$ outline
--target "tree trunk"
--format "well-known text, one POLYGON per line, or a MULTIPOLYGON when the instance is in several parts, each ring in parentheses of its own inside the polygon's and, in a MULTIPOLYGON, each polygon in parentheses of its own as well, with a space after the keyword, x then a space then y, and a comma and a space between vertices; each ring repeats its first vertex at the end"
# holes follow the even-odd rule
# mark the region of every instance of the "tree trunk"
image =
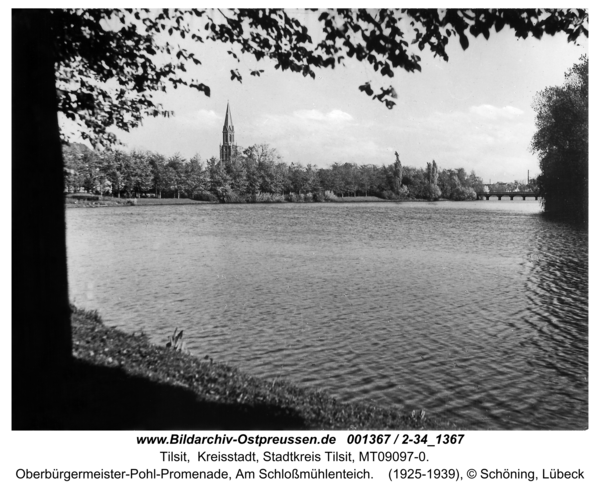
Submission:
POLYGON ((71 330, 67 278, 63 166, 58 124, 53 52, 53 37, 49 26, 50 16, 47 10, 12 10, 12 193, 13 197, 12 216, 12 409, 12 429, 24 429, 43 426, 42 417, 44 406, 52 403, 57 383, 71 360, 71 330), (17 198, 25 183, 34 196, 44 196, 43 201, 17 198))

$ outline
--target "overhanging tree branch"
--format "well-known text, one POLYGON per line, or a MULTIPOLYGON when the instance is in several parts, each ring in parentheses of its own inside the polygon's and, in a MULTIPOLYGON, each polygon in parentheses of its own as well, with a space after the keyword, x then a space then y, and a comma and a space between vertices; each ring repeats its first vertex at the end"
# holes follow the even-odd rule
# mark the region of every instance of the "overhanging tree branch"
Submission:
MULTIPOLYGON (((587 10, 511 9, 474 9, 441 11, 430 9, 338 9, 314 10, 321 28, 320 41, 314 42, 306 26, 283 9, 233 9, 226 13, 222 10, 176 9, 80 10, 51 10, 59 88, 64 90, 73 79, 90 77, 101 84, 108 84, 111 89, 91 88, 88 97, 66 103, 59 92, 59 108, 69 118, 80 122, 88 139, 95 144, 112 144, 115 140, 109 130, 111 121, 118 121, 117 127, 126 131, 139 125, 143 117, 163 114, 163 109, 154 101, 153 94, 169 87, 188 86, 210 96, 210 87, 186 75, 188 63, 201 64, 193 49, 170 44, 169 38, 177 35, 194 43, 217 42, 239 47, 242 54, 247 54, 258 60, 271 59, 276 70, 296 72, 314 78, 316 70, 336 67, 349 58, 356 58, 384 77, 393 78, 397 69, 413 72, 421 70, 421 58, 413 49, 427 50, 447 61, 446 49, 452 37, 458 37, 463 50, 469 46, 467 34, 488 38, 492 29, 498 31, 507 26, 520 38, 565 32, 572 43, 587 35, 587 10), (95 114, 109 114, 117 110, 113 103, 116 98, 121 111, 131 114, 130 119, 112 117, 90 123, 95 114), (89 132, 86 128, 96 127, 97 131, 89 132), (220 19, 213 17, 212 12, 218 12, 220 19)), ((391 86, 374 91, 368 82, 358 89, 392 109, 396 92, 391 86)), ((243 74, 234 68, 231 79, 242 81, 243 74)), ((251 76, 261 75, 261 70, 249 69, 251 76)), ((238 55, 231 49, 229 55, 239 61, 238 55)))

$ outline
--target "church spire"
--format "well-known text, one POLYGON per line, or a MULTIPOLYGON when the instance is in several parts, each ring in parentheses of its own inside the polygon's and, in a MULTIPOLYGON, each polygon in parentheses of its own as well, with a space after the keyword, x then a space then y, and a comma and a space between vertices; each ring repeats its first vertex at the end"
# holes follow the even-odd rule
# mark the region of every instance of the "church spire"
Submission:
POLYGON ((231 161, 235 156, 237 151, 236 149, 234 127, 228 100, 224 124, 222 132, 223 136, 222 144, 220 146, 220 160, 224 162, 231 161))
POLYGON ((225 119, 224 126, 223 130, 229 129, 233 132, 233 122, 230 110, 229 100, 227 106, 225 119))

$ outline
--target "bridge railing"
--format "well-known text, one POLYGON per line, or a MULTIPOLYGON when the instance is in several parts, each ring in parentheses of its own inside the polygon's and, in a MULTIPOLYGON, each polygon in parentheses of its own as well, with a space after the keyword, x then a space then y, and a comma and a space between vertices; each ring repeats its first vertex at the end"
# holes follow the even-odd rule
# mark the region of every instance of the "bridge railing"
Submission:
POLYGON ((490 196, 497 196, 500 201, 504 196, 508 196, 512 201, 515 196, 521 196, 525 201, 527 197, 533 197, 538 200, 539 193, 535 192, 527 191, 529 192, 521 191, 517 191, 513 192, 477 192, 477 200, 483 200, 484 196, 486 200, 489 200, 490 196))

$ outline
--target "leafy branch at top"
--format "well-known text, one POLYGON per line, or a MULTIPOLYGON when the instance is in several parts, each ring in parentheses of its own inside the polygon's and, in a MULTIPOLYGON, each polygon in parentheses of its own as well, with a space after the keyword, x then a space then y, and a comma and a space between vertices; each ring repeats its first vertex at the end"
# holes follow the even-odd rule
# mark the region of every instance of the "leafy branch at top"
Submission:
MULTIPOLYGON (((492 30, 499 31, 507 26, 520 38, 565 32, 572 43, 587 35, 588 14, 586 10, 508 9, 441 10, 425 9, 333 9, 317 11, 319 29, 314 42, 307 26, 285 9, 235 9, 231 10, 157 9, 52 10, 52 27, 55 38, 55 52, 59 109, 66 117, 80 123, 82 135, 96 145, 111 145, 116 139, 108 130, 113 126, 126 131, 139 125, 144 117, 173 114, 154 101, 154 93, 185 85, 211 96, 210 87, 187 74, 190 63, 200 66, 199 49, 189 48, 189 43, 219 42, 230 45, 229 55, 239 62, 236 50, 259 61, 268 59, 273 61, 275 69, 290 71, 315 78, 315 70, 343 65, 346 58, 355 58, 383 76, 392 78, 398 69, 414 72, 421 70, 421 58, 413 50, 427 50, 447 61, 446 46, 455 35, 465 50, 469 44, 467 33, 488 39, 492 30), (182 40, 183 47, 174 40, 178 38, 182 40)), ((392 86, 375 91, 368 81, 358 89, 392 109, 397 93, 392 86)), ((231 69, 231 79, 242 82, 243 76, 238 69, 231 69)), ((258 76, 264 71, 254 68, 249 70, 251 75, 258 76)))

